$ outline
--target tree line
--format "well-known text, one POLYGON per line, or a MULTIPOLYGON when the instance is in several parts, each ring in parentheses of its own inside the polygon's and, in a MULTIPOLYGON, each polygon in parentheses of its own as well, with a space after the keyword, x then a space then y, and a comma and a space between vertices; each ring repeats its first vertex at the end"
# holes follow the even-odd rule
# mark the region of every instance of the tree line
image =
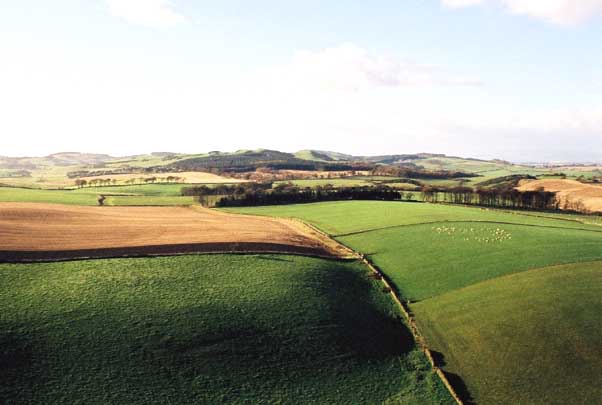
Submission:
POLYGON ((478 174, 458 171, 436 170, 429 170, 417 167, 412 167, 388 165, 389 166, 378 166, 371 170, 371 175, 384 176, 390 176, 417 179, 450 179, 467 178, 478 177, 478 174))
POLYGON ((436 187, 424 186, 421 191, 423 201, 428 202, 447 202, 457 204, 477 205, 491 207, 522 209, 545 210, 559 210, 559 201, 556 197, 556 193, 547 191, 542 188, 534 191, 520 191, 514 188, 478 188, 475 190, 469 187, 436 187))
MULTIPOLYGON (((183 182, 185 178, 177 176, 172 176, 162 177, 153 176, 149 177, 131 178, 122 182, 126 185, 136 185, 160 183, 174 183, 183 182)), ((91 187, 114 186, 118 184, 118 180, 113 178, 100 178, 91 180, 81 179, 77 179, 73 182, 77 188, 91 187)))
MULTIPOLYGON (((210 195, 212 203, 220 207, 295 204, 300 203, 343 200, 376 200, 399 201, 414 201, 415 193, 401 190, 382 185, 347 187, 335 187, 329 184, 315 187, 300 187, 290 183, 281 183, 274 186, 270 181, 266 183, 246 183, 231 185, 200 186, 186 187, 182 188, 182 195, 198 197, 199 201, 208 203, 210 195)), ((419 196, 422 201, 434 203, 440 202, 491 207, 521 209, 544 210, 556 210, 560 208, 556 193, 546 191, 542 189, 534 191, 519 191, 513 188, 498 189, 494 188, 480 188, 476 189, 461 186, 453 187, 443 187, 423 186, 419 191, 419 196)))

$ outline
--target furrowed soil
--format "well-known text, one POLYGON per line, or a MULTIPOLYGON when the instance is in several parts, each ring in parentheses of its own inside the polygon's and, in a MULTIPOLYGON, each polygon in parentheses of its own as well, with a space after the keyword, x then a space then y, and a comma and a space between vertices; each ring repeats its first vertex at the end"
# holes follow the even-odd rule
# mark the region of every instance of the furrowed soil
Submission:
POLYGON ((300 222, 292 220, 230 214, 196 207, 91 207, 28 203, 0 203, 0 261, 60 260, 96 257, 112 257, 206 252, 281 252, 330 257, 343 257, 349 254, 345 248, 300 222))

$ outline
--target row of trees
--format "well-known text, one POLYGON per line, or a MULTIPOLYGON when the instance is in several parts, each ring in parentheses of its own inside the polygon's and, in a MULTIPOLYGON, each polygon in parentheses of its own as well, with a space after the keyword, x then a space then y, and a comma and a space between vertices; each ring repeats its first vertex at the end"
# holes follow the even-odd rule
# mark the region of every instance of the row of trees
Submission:
POLYGON ((271 190, 258 190, 254 192, 249 191, 239 196, 233 195, 227 196, 219 200, 215 205, 219 207, 246 206, 273 205, 307 203, 325 201, 350 200, 385 200, 390 201, 397 200, 401 200, 402 196, 399 191, 386 187, 353 187, 331 188, 318 187, 312 188, 300 188, 296 186, 290 186, 286 187, 278 187, 271 190))
POLYGON ((231 184, 217 184, 211 187, 205 185, 186 187, 181 188, 181 194, 184 196, 194 196, 198 197, 209 196, 240 196, 246 193, 252 193, 265 192, 268 190, 272 189, 273 183, 269 182, 262 183, 250 182, 249 183, 231 184))
MULTIPOLYGON (((152 176, 150 177, 131 178, 124 181, 124 184, 129 185, 136 185, 160 183, 176 183, 185 181, 185 178, 177 176, 173 176, 161 177, 152 176)), ((98 187, 114 185, 118 183, 118 179, 104 178, 98 178, 89 180, 83 179, 76 179, 74 183, 77 188, 92 187, 98 187)))
POLYGON ((372 175, 383 176, 389 176, 410 178, 417 179, 452 179, 463 178, 478 177, 478 174, 457 171, 437 170, 429 170, 417 167, 410 167, 389 165, 387 166, 378 166, 370 171, 372 175))
POLYGON ((183 187, 181 193, 185 196, 196 196, 201 203, 209 201, 214 201, 216 206, 243 206, 289 204, 311 202, 355 199, 364 200, 400 200, 404 198, 413 199, 413 193, 405 194, 401 191, 384 186, 349 187, 337 188, 329 184, 323 186, 309 187, 302 188, 291 183, 281 183, 275 186, 271 182, 261 183, 254 182, 231 185, 216 185, 212 187, 205 186, 183 187), (220 197, 215 199, 207 197, 220 197))
POLYGON ((556 197, 556 193, 547 191, 542 188, 534 191, 519 191, 514 188, 478 188, 474 190, 468 187, 432 187, 424 186, 421 191, 423 201, 428 202, 448 202, 458 204, 471 204, 492 207, 532 209, 537 210, 557 210, 559 207, 559 201, 556 197))

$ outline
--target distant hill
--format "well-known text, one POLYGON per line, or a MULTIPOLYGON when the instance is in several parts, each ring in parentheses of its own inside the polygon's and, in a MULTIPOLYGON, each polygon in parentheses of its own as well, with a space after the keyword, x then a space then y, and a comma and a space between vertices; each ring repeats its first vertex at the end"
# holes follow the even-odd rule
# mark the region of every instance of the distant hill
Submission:
POLYGON ((63 152, 41 157, 6 157, 0 156, 0 169, 25 170, 34 170, 41 167, 50 166, 65 166, 88 165, 96 165, 105 163, 116 158, 103 154, 95 154, 72 152, 63 152))
POLYGON ((355 156, 339 152, 308 149, 292 153, 267 149, 245 150, 231 152, 212 151, 203 153, 187 154, 172 152, 159 152, 121 157, 114 157, 104 154, 69 152, 56 153, 45 157, 0 157, 0 169, 9 170, 8 175, 20 170, 34 171, 53 166, 74 167, 69 171, 81 175, 94 171, 108 174, 138 172, 197 171, 206 171, 213 169, 228 172, 240 172, 253 171, 259 168, 267 168, 275 170, 369 170, 380 165, 397 165, 415 169, 472 173, 500 176, 512 175, 532 168, 498 160, 483 160, 427 153, 382 155, 376 156, 355 156))
POLYGON ((354 156, 336 152, 329 151, 309 150, 302 150, 295 153, 295 156, 300 159, 316 161, 330 162, 335 161, 352 161, 357 160, 354 156))
POLYGON ((238 151, 234 153, 218 153, 214 152, 204 156, 185 158, 169 164, 165 166, 166 169, 175 170, 200 170, 213 168, 227 171, 242 172, 255 170, 260 167, 264 167, 277 170, 347 170, 351 168, 352 161, 335 161, 332 157, 321 154, 316 154, 312 151, 308 153, 295 154, 265 149, 249 150, 238 151))
POLYGON ((63 166, 77 165, 79 164, 88 165, 92 165, 106 162, 116 158, 109 155, 103 154, 77 153, 79 152, 64 152, 62 153, 58 153, 47 156, 46 159, 50 161, 56 165, 63 166))

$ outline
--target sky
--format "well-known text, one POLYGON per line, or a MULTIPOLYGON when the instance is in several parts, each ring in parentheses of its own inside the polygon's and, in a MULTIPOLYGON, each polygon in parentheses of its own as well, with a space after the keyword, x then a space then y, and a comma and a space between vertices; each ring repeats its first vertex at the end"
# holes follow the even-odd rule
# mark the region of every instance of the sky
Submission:
POLYGON ((602 162, 602 0, 305 0, 301 1, 259 0, 0 0, 0 156, 39 156, 62 151, 73 151, 127 155, 160 151, 192 153, 262 148, 292 151, 303 149, 332 150, 357 155, 430 152, 461 156, 504 159, 519 162, 602 162))

